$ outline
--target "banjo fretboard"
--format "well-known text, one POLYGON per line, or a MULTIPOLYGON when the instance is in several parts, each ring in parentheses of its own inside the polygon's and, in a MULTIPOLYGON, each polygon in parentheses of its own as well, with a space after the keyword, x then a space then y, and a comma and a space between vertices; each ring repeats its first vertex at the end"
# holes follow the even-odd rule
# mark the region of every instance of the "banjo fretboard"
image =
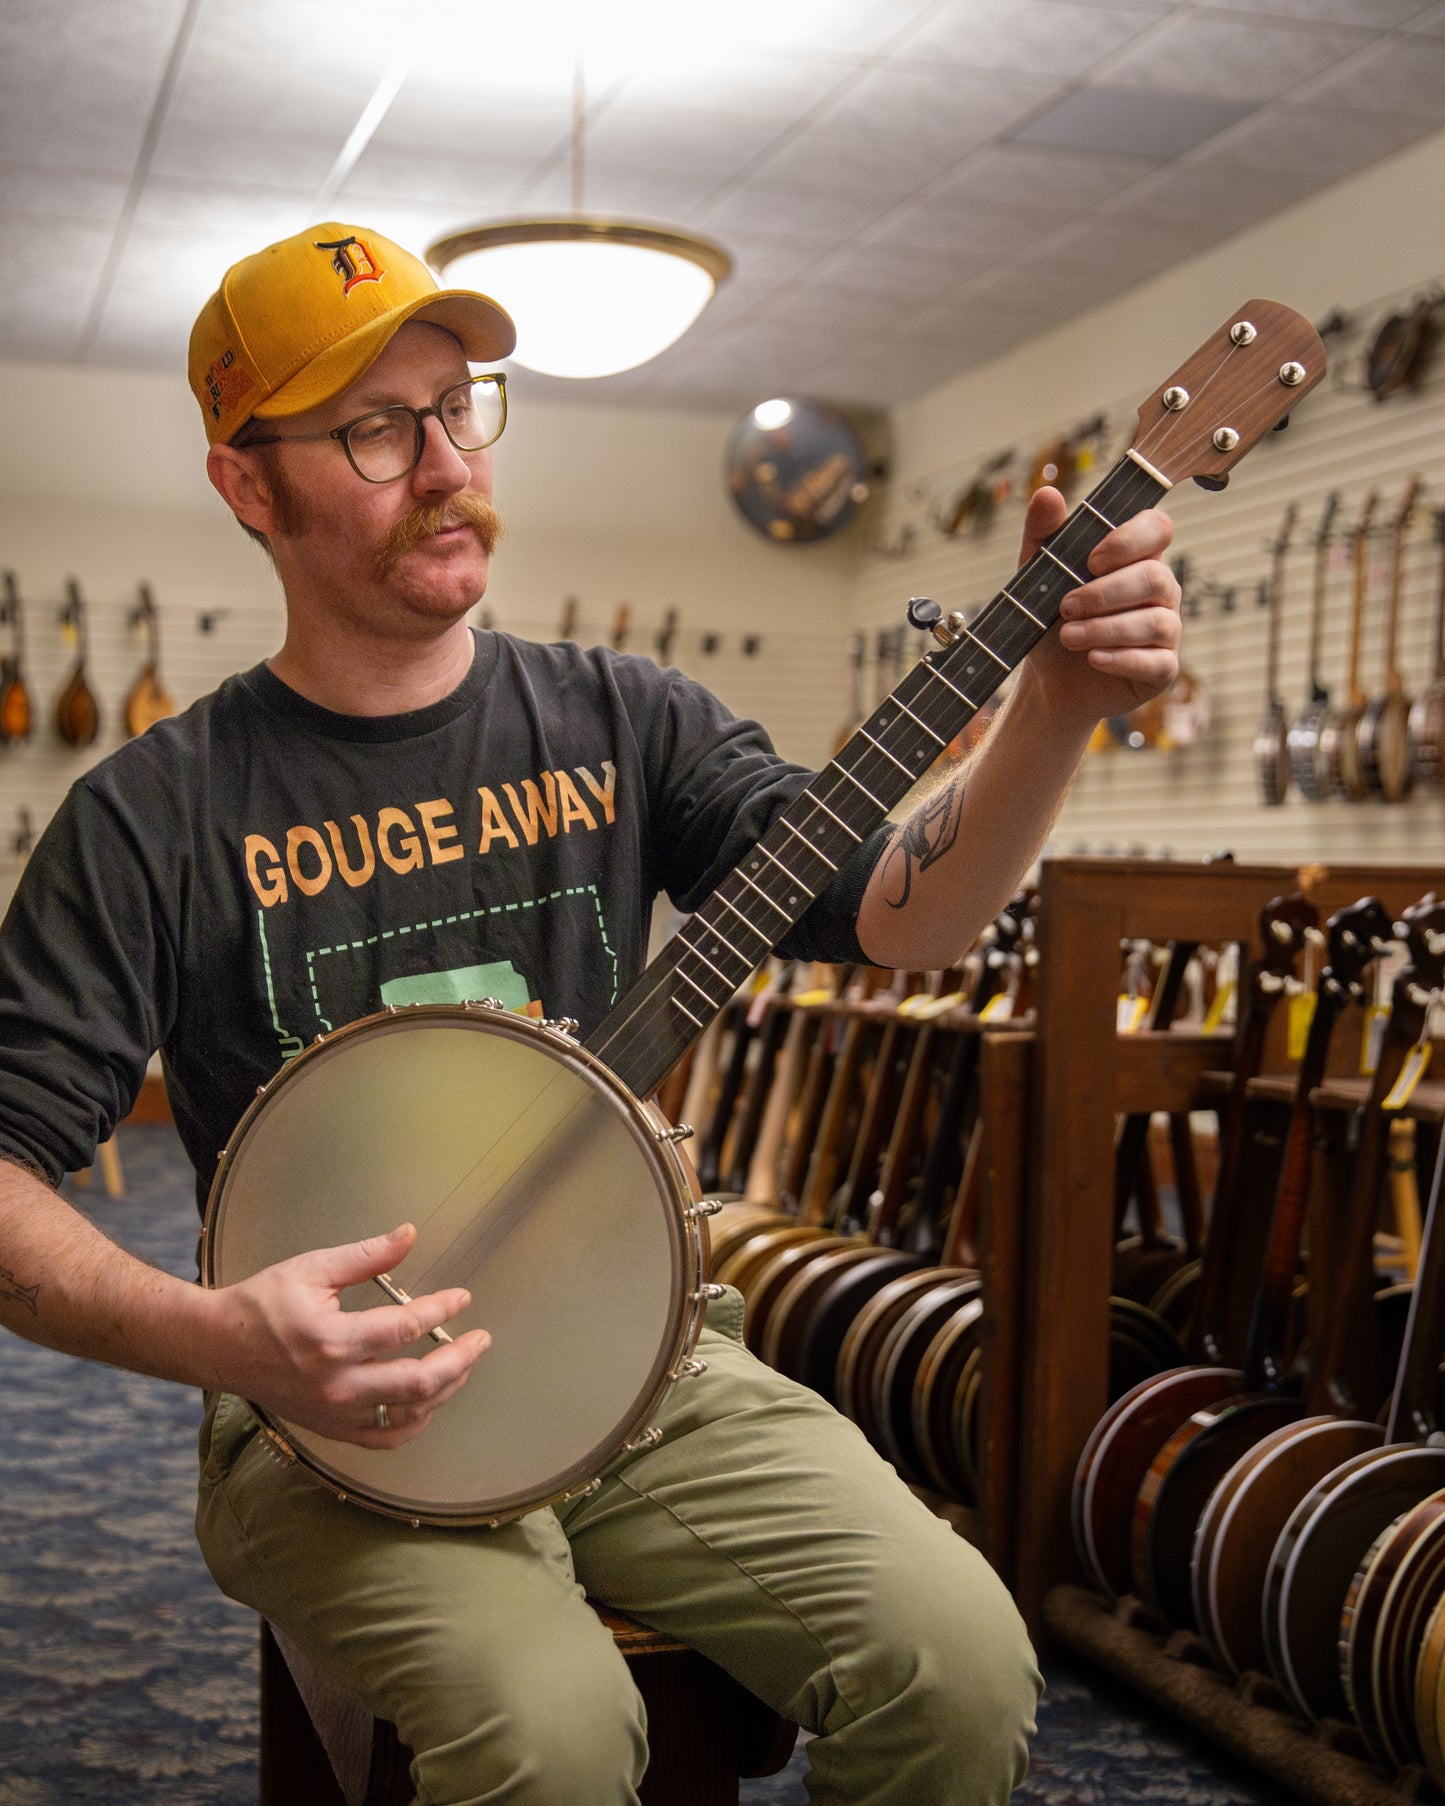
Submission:
POLYGON ((949 646, 927 653, 861 725, 637 979, 585 1043, 637 1096, 646 1096, 799 919, 848 858, 874 831, 1054 623, 1063 597, 1088 580, 1087 558, 1111 528, 1162 499, 1168 485, 1127 454, 949 646))

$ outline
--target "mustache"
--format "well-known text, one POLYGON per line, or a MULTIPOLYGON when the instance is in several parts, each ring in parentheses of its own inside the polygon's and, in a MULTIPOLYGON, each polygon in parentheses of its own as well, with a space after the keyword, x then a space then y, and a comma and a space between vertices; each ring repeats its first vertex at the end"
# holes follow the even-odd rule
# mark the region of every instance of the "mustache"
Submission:
POLYGON ((441 502, 420 505, 394 524, 376 548, 374 559, 377 576, 383 580, 391 575, 401 559, 432 535, 452 526, 465 525, 474 531, 485 553, 491 555, 504 532, 500 515, 490 501, 479 495, 463 493, 441 502))

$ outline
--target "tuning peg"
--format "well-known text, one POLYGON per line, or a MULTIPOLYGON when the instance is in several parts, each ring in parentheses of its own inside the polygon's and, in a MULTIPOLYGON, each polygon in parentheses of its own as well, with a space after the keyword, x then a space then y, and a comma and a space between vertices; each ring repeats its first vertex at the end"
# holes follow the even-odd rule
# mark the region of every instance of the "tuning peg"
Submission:
POLYGON ((1229 473, 1218 475, 1195 475, 1193 481, 1200 487, 1211 492, 1218 492, 1224 490, 1229 482, 1229 473))
POLYGON ((906 614, 908 622, 916 630, 927 631, 933 628, 942 618, 941 606, 931 598, 919 596, 910 598, 906 606, 906 614))

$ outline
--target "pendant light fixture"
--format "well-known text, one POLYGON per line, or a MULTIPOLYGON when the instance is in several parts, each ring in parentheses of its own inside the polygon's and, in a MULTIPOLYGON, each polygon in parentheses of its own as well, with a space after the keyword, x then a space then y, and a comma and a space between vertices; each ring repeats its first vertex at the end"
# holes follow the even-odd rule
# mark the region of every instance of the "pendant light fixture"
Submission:
POLYGON ((643 222, 588 214, 583 208, 585 95, 581 64, 574 80, 572 135, 572 212, 568 215, 505 220, 468 228, 438 240, 427 251, 427 260, 449 286, 473 287, 495 298, 514 317, 519 335, 513 361, 548 375, 578 379, 608 376, 644 364, 675 342, 692 326, 733 264, 728 252, 707 239, 643 222))

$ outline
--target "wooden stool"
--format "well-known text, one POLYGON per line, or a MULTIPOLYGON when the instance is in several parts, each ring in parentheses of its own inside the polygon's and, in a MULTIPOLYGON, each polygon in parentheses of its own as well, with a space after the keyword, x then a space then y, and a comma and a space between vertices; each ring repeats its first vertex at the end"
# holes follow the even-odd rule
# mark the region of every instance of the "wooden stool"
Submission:
MULTIPOLYGON (((789 1762, 798 1730, 711 1662, 675 1639, 593 1604, 626 1659, 647 1710, 650 1757, 639 1792, 642 1806, 737 1806, 739 1778, 775 1774, 789 1762)), ((357 1694, 320 1675, 285 1635, 261 1620, 260 1806, 410 1806, 413 1796, 409 1773, 411 1754, 390 1722, 375 1719, 357 1694)))

